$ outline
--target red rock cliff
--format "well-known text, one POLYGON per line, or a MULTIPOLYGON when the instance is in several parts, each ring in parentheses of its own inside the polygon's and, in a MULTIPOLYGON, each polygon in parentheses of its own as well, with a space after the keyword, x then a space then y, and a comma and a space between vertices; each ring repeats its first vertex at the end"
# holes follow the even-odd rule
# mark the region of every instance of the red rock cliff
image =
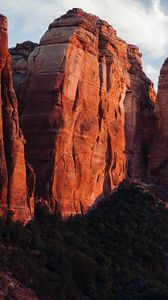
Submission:
POLYGON ((155 136, 152 143, 150 150, 148 161, 148 175, 151 180, 160 185, 167 187, 168 185, 168 110, 167 106, 168 100, 168 59, 166 59, 161 69, 160 74, 159 80, 157 97, 155 107, 156 123, 155 132, 155 136))
POLYGON ((28 61, 28 57, 30 54, 38 44, 30 41, 26 41, 20 44, 16 44, 16 47, 12 48, 9 49, 9 53, 11 54, 11 63, 13 79, 14 86, 19 104, 19 112, 21 113, 23 109, 24 105, 24 99, 20 93, 22 92, 22 88, 21 88, 27 74, 28 61), (22 98, 23 102, 22 104, 21 100, 22 98))
POLYGON ((156 96, 154 91, 153 84, 145 74, 142 69, 141 53, 137 47, 133 45, 128 45, 128 59, 131 65, 129 72, 130 82, 130 90, 126 93, 125 102, 125 136, 126 142, 127 164, 127 174, 128 178, 141 179, 146 179, 147 175, 148 153, 151 142, 154 135, 155 120, 154 109, 154 104, 156 96))
POLYGON ((21 130, 19 126, 18 115, 18 107, 16 95, 13 87, 12 74, 10 64, 10 56, 8 52, 7 22, 6 17, 0 15, 0 215, 5 215, 8 211, 12 211, 14 214, 14 219, 25 222, 31 217, 33 206, 33 198, 29 199, 26 181, 26 167, 24 155, 24 138, 21 130))
MULTIPOLYGON (((141 120, 151 118, 153 90, 152 85, 142 71, 138 50, 117 37, 116 32, 108 23, 79 9, 73 9, 50 25, 48 30, 42 38, 39 46, 30 54, 28 62, 28 73, 24 88, 26 106, 21 118, 21 124, 27 140, 26 149, 26 156, 33 166, 37 176, 36 194, 48 200, 53 210, 59 209, 63 215, 85 212, 94 202, 97 197, 103 193, 107 193, 121 182, 126 176, 126 156, 130 157, 128 164, 134 164, 137 159, 137 168, 142 167, 144 176, 144 164, 139 157, 142 153, 136 149, 135 138, 139 130, 142 134, 138 144, 143 140, 144 145, 151 137, 151 132, 147 129, 143 138, 144 130, 144 125, 140 125, 141 120), (125 145, 125 135, 129 135, 130 142, 125 145), (138 96, 137 92, 142 88, 147 89, 138 96), (143 113, 139 114, 139 102, 142 106, 143 113), (130 108, 133 108, 133 121, 130 115, 130 108), (133 160, 129 154, 134 151, 133 160), (129 127, 133 130, 129 134, 129 127)), ((133 176, 136 176, 134 171, 131 166, 129 173, 133 172, 133 176)))

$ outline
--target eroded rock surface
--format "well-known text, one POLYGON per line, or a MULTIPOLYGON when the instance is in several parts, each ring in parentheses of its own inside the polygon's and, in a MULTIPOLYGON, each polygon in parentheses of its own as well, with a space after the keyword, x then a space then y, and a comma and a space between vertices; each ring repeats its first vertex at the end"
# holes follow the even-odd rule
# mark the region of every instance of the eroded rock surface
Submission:
POLYGON ((21 117, 21 125, 27 140, 26 149, 26 156, 32 165, 37 176, 36 192, 38 196, 48 200, 52 210, 59 209, 63 215, 85 212, 102 193, 107 193, 121 182, 126 176, 126 158, 128 158, 129 177, 144 176, 145 172, 145 163, 142 158, 142 151, 137 149, 141 143, 148 146, 152 133, 149 124, 153 121, 152 100, 154 96, 152 84, 142 71, 140 56, 136 47, 127 45, 124 41, 117 37, 116 32, 108 23, 90 14, 85 13, 79 9, 73 9, 60 18, 55 20, 41 39, 40 43, 30 55, 28 61, 28 71, 24 89, 25 109, 21 117), (136 146, 135 142, 139 131, 141 135, 136 146), (133 120, 129 113, 133 107, 133 120), (125 143, 125 135, 129 138, 129 143, 125 143), (142 172, 138 169, 138 175, 135 174, 137 169, 143 167, 142 172), (131 166, 137 165, 136 170, 131 166), (146 128, 144 124, 149 121, 146 128))
MULTIPOLYGON (((157 97, 155 107, 156 122, 155 131, 155 136, 153 142, 151 146, 148 160, 149 162, 148 171, 150 179, 159 185, 165 186, 167 189, 168 183, 168 109, 167 105, 168 101, 168 59, 166 59, 161 69, 160 74, 159 80, 157 97)), ((167 194, 168 197, 168 191, 167 194)))
POLYGON ((28 60, 28 58, 30 54, 35 48, 39 44, 29 41, 25 41, 25 42, 16 44, 16 47, 12 48, 9 49, 9 53, 11 54, 11 63, 13 79, 14 88, 16 92, 19 103, 19 111, 22 112, 24 104, 24 100, 21 94, 22 89, 21 87, 24 82, 25 78, 27 74, 28 60), (22 104, 21 99, 23 99, 23 103, 22 104))
POLYGON ((0 15, 0 91, 0 161, 0 215, 5 215, 9 211, 14 212, 14 220, 19 220, 24 222, 30 219, 31 215, 28 203, 30 199, 27 197, 26 174, 26 168, 24 154, 24 143, 25 141, 21 130, 19 126, 18 115, 18 105, 16 95, 13 86, 12 73, 10 65, 10 56, 8 52, 7 22, 6 17, 0 15))
POLYGON ((151 142, 155 132, 155 122, 154 105, 156 97, 155 90, 154 92, 153 84, 150 80, 145 74, 142 69, 142 65, 141 54, 136 46, 132 45, 128 45, 128 59, 131 65, 129 72, 130 80, 130 90, 126 93, 125 102, 125 136, 126 142, 127 164, 127 177, 136 179, 137 178, 143 180, 147 178, 148 153, 151 142))

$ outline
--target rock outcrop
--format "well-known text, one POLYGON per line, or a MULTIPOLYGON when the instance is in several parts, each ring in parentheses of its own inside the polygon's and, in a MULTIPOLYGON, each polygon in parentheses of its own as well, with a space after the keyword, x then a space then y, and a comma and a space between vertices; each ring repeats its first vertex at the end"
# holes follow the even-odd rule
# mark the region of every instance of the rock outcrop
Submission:
POLYGON ((116 35, 116 31, 106 22, 90 14, 85 13, 79 9, 73 9, 50 25, 48 30, 41 39, 40 43, 30 55, 28 61, 28 71, 26 81, 24 85, 24 93, 25 108, 21 118, 21 125, 27 140, 26 149, 26 156, 32 165, 37 176, 36 195, 48 201, 53 211, 59 209, 64 216, 84 212, 93 204, 97 197, 108 192, 115 187, 127 176, 126 159, 128 155, 128 173, 131 177, 146 176, 146 155, 143 159, 143 147, 147 147, 153 133, 150 126, 153 121, 153 105, 154 93, 152 84, 142 71, 140 55, 136 47, 128 45, 116 35), (140 131, 141 135, 136 146, 135 140, 140 131), (133 108, 133 118, 129 113, 133 108), (125 134, 129 140, 125 143, 125 134), (136 169, 132 166, 136 165, 136 169))
POLYGON ((154 104, 156 97, 154 89, 153 84, 145 74, 142 69, 141 54, 136 46, 132 45, 128 45, 128 59, 131 65, 129 72, 130 82, 130 90, 126 93, 125 102, 125 135, 126 143, 127 165, 127 178, 140 179, 145 180, 147 177, 148 153, 154 133, 155 123, 154 104))
MULTIPOLYGON (((150 179, 152 181, 163 187, 168 187, 168 110, 167 106, 168 98, 168 59, 166 59, 161 69, 160 74, 159 80, 157 97, 155 107, 156 122, 155 131, 155 136, 152 143, 148 159, 148 176, 150 179)), ((168 197, 168 191, 167 194, 168 197)))
POLYGON ((3 216, 10 211, 14 214, 13 219, 24 222, 30 219, 33 210, 32 197, 30 204, 27 192, 26 175, 26 167, 24 155, 24 144, 25 140, 19 126, 18 115, 18 105, 15 92, 13 88, 12 73, 10 65, 10 56, 8 52, 7 22, 7 21, 6 17, 0 15, 0 215, 3 216))
POLYGON ((21 99, 23 99, 22 95, 20 95, 22 89, 21 87, 24 82, 25 78, 27 74, 28 60, 28 58, 30 54, 35 48, 39 44, 29 41, 25 41, 25 42, 18 44, 16 44, 16 47, 12 48, 9 49, 9 53, 11 54, 11 65, 12 69, 13 81, 14 86, 17 96, 17 98, 19 102, 19 111, 22 112, 24 105, 24 100, 22 104, 21 99))

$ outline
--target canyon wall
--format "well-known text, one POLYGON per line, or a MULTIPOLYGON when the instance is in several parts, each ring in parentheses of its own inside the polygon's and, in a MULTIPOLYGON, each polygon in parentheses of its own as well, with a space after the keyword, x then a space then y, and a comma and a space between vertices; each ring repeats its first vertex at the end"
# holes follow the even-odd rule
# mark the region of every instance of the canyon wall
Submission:
POLYGON ((152 143, 150 150, 148 161, 149 161, 148 166, 148 176, 150 180, 162 186, 166 187, 166 192, 168 196, 167 188, 168 184, 168 110, 167 106, 168 96, 168 59, 166 59, 161 69, 160 74, 158 86, 158 90, 155 108, 156 123, 155 128, 155 136, 152 143))
POLYGON ((19 107, 19 113, 23 112, 24 104, 24 98, 22 95, 22 90, 23 92, 22 85, 27 75, 28 63, 28 58, 30 54, 35 48, 38 44, 30 41, 24 41, 26 42, 16 44, 16 47, 8 49, 11 56, 11 65, 13 78, 13 82, 15 90, 19 104, 18 109, 19 107))
POLYGON ((147 77, 143 71, 142 66, 141 54, 136 46, 132 45, 128 45, 128 59, 131 65, 129 72, 130 84, 130 88, 126 94, 125 101, 125 137, 126 143, 127 165, 127 178, 146 180, 147 176, 148 160, 148 154, 149 150, 155 131, 154 132, 155 125, 154 102, 155 104, 156 95, 151 80, 147 77))
POLYGON ((10 56, 8 52, 7 20, 3 15, 0 15, 0 215, 4 216, 10 211, 13 215, 14 220, 19 220, 24 222, 30 219, 33 214, 33 191, 31 188, 28 178, 32 178, 30 167, 26 165, 24 155, 24 146, 25 140, 19 126, 18 115, 18 105, 15 92, 13 88, 12 73, 10 65, 10 56), (26 177, 26 170, 29 175, 26 177))
POLYGON ((73 9, 60 18, 55 20, 41 39, 40 43, 29 56, 28 63, 27 77, 22 87, 22 95, 25 107, 20 120, 27 141, 26 146, 26 157, 32 165, 37 176, 36 195, 48 201, 52 211, 59 210, 64 216, 79 213, 84 213, 95 201, 100 195, 108 193, 117 186, 124 179, 128 176, 134 178, 146 178, 146 151, 152 138, 154 126, 153 103, 155 96, 153 85, 143 72, 138 48, 128 44, 117 36, 115 30, 106 22, 79 9, 73 9))

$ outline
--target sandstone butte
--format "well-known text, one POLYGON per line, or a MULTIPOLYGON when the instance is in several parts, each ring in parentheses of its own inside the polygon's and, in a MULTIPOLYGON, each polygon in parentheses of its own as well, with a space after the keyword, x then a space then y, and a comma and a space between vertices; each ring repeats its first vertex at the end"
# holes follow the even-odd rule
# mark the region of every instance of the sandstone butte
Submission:
POLYGON ((14 220, 18 220, 25 222, 29 220, 33 214, 33 186, 34 174, 29 164, 26 165, 24 155, 24 138, 21 130, 19 126, 18 115, 18 105, 16 95, 13 87, 12 74, 10 64, 10 56, 8 52, 7 22, 7 18, 0 14, 0 215, 5 216, 8 212, 12 212, 14 220))
POLYGON ((154 108, 155 94, 152 82, 147 78, 142 69, 141 54, 136 46, 128 44, 117 36, 116 31, 106 22, 93 15, 86 13, 79 9, 73 9, 50 24, 48 30, 41 39, 40 44, 29 54, 25 80, 20 84, 19 93, 22 97, 21 101, 24 105, 24 109, 20 119, 20 123, 27 141, 25 148, 26 152, 26 158, 33 166, 37 179, 35 192, 37 197, 41 197, 47 201, 52 211, 59 210, 63 216, 86 212, 102 194, 108 193, 127 177, 145 179, 147 175, 147 162, 148 150, 154 134, 155 123, 154 108))

